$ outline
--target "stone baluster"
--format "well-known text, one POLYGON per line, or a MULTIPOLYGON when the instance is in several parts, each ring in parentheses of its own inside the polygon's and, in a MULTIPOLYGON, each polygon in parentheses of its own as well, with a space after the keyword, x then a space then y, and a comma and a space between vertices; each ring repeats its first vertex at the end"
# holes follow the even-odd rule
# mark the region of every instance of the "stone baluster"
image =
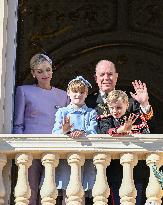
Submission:
POLYGON ((28 205, 29 203, 29 199, 31 195, 31 191, 29 186, 28 177, 28 168, 31 166, 32 162, 32 155, 30 154, 17 154, 16 157, 16 164, 18 167, 18 174, 17 183, 15 189, 15 204, 18 205, 28 205))
POLYGON ((7 162, 7 158, 6 155, 2 154, 0 154, 0 205, 3 205, 4 204, 4 200, 5 194, 6 194, 4 185, 3 181, 3 177, 2 173, 3 169, 7 162))
POLYGON ((47 153, 42 155, 42 163, 45 168, 45 175, 43 185, 42 185, 40 193, 42 200, 41 199, 42 205, 54 205, 56 204, 56 200, 58 193, 56 186, 55 179, 55 169, 58 165, 59 161, 59 155, 55 153, 47 153))
POLYGON ((161 205, 161 201, 162 193, 161 195, 162 190, 161 192, 161 187, 158 181, 153 172, 152 167, 155 163, 158 168, 159 168, 161 164, 160 160, 160 156, 157 154, 151 154, 147 156, 146 163, 149 166, 150 170, 150 174, 149 181, 148 185, 146 189, 146 196, 147 198, 146 205, 149 205, 151 201, 152 202, 156 202, 153 204, 157 205, 161 205))
POLYGON ((120 156, 120 162, 123 167, 123 177, 121 186, 119 191, 120 197, 121 198, 120 201, 121 205, 134 205, 136 202, 136 189, 134 184, 133 175, 133 169, 135 165, 136 165, 138 161, 137 156, 131 153, 125 153, 120 156))
POLYGON ((81 166, 83 166, 85 160, 83 155, 76 153, 71 153, 68 157, 68 163, 71 167, 71 171, 70 180, 66 190, 67 199, 66 200, 66 205, 82 205, 82 200, 84 193, 84 192, 81 181, 81 166))
POLYGON ((108 154, 102 153, 96 153, 98 154, 94 154, 93 162, 96 167, 97 172, 96 176, 96 180, 92 191, 92 194, 94 198, 93 201, 94 201, 94 205, 107 205, 108 199, 106 198, 108 198, 110 194, 110 190, 107 182, 106 173, 106 167, 110 164, 111 158, 112 157, 108 154))

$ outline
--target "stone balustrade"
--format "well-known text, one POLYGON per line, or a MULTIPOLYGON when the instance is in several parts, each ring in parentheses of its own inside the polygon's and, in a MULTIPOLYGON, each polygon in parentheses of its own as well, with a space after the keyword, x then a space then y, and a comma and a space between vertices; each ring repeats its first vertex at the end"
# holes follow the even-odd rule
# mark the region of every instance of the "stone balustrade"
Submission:
POLYGON ((5 205, 9 204, 10 192, 5 190, 10 190, 6 175, 10 175, 11 159, 15 159, 15 162, 18 167, 18 177, 14 192, 15 200, 15 205, 28 205, 31 192, 28 181, 28 169, 31 165, 33 159, 37 158, 41 159, 42 163, 45 168, 45 178, 40 192, 42 205, 55 205, 58 192, 54 181, 55 175, 55 169, 59 163, 59 159, 66 159, 71 168, 70 180, 66 192, 66 205, 82 205, 84 193, 81 180, 81 168, 84 164, 86 159, 92 159, 97 171, 96 178, 92 192, 94 205, 107 205, 107 199, 111 193, 107 182, 106 173, 106 169, 109 165, 112 159, 120 159, 120 163, 123 168, 123 177, 121 186, 119 191, 121 200, 121 205, 134 205, 136 201, 136 190, 133 179, 133 169, 136 165, 138 161, 144 159, 149 167, 150 173, 149 182, 146 191, 147 200, 145 204, 149 204, 152 200, 156 205, 161 205, 161 199, 163 195, 160 184, 158 182, 153 173, 152 167, 155 163, 158 168, 163 165, 163 134, 157 135, 135 135, 123 137, 112 137, 108 135, 90 135, 86 138, 74 139, 64 135, 14 135, 0 134, 0 205, 5 205))

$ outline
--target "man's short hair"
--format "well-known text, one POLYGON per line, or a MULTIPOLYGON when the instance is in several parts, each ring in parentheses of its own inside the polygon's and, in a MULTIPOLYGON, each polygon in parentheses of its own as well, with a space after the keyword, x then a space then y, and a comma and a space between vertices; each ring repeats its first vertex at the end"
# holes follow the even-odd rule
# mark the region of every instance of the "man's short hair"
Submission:
POLYGON ((104 59, 106 60, 101 60, 96 64, 95 68, 95 72, 97 72, 97 70, 98 66, 105 63, 109 65, 109 66, 113 66, 115 68, 115 72, 116 72, 116 68, 114 63, 112 61, 108 60, 104 59))

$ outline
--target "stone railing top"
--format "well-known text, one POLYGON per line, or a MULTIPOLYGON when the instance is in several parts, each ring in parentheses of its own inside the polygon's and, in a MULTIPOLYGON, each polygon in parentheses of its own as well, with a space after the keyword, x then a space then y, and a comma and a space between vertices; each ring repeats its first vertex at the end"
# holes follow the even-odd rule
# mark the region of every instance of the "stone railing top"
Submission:
POLYGON ((120 153, 131 152, 135 152, 140 155, 149 153, 150 152, 158 152, 163 155, 163 134, 139 134, 131 135, 124 137, 114 137, 107 135, 100 135, 102 134, 94 135, 89 135, 86 137, 79 138, 77 139, 73 139, 66 135, 48 134, 0 134, 0 153, 5 153, 9 155, 9 156, 15 154, 19 152, 28 152, 33 153, 37 157, 40 153, 47 152, 55 152, 59 153, 64 156, 64 154, 71 152, 82 152, 88 154, 86 155, 92 154, 96 152, 108 152, 112 153, 116 159, 120 153))

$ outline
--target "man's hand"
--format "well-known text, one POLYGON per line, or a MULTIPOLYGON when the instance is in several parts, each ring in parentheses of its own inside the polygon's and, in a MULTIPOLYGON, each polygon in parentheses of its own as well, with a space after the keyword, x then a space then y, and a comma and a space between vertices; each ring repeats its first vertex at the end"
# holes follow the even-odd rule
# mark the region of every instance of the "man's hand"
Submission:
POLYGON ((146 107, 149 105, 149 98, 147 88, 145 83, 143 83, 139 80, 137 81, 136 79, 133 83, 132 81, 133 88, 134 86, 135 93, 130 92, 131 96, 140 103, 141 106, 146 107))

